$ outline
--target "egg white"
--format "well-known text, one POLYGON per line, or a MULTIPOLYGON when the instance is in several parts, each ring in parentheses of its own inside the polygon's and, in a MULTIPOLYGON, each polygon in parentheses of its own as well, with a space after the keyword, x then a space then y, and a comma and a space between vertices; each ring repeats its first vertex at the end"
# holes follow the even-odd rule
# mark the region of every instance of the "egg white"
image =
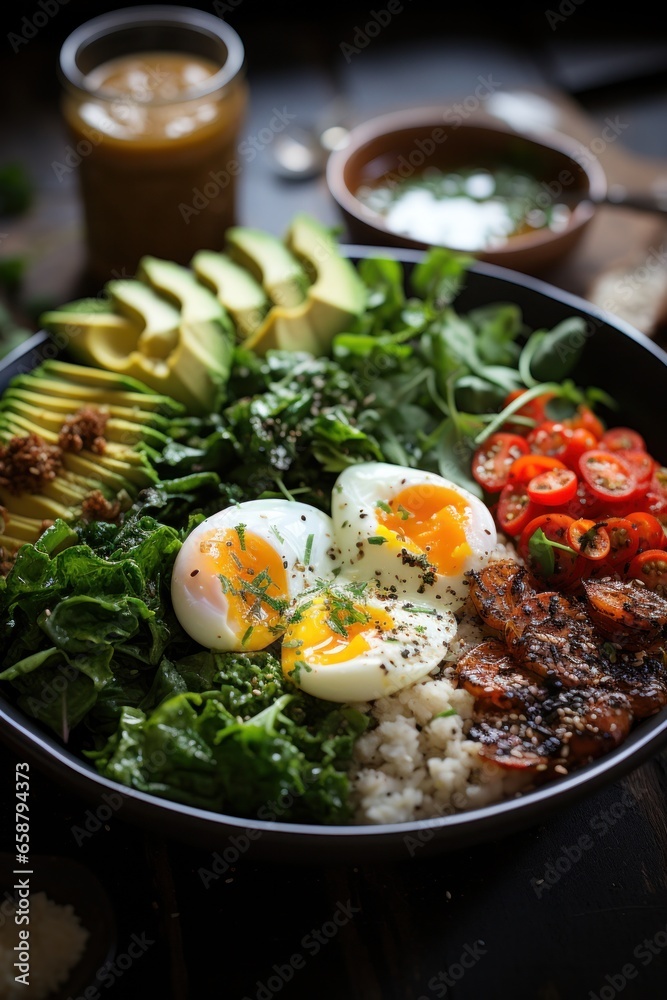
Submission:
POLYGON ((420 680, 438 667, 457 631, 457 620, 451 610, 436 608, 427 603, 407 600, 373 586, 368 587, 339 579, 330 587, 302 595, 293 605, 290 624, 283 637, 282 661, 284 674, 305 692, 321 699, 342 703, 371 701, 393 693, 420 680), (370 619, 361 628, 360 634, 354 635, 354 626, 332 628, 328 623, 336 616, 336 608, 342 606, 338 621, 345 621, 345 609, 351 604, 357 613, 370 619), (355 645, 360 639, 365 648, 360 651, 355 645))
MULTIPOLYGON (((244 538, 259 538, 271 549, 271 562, 279 567, 284 586, 270 586, 267 592, 275 606, 288 605, 296 596, 319 580, 330 576, 336 564, 332 521, 325 513, 309 505, 278 499, 260 499, 233 505, 210 516, 197 526, 184 541, 175 561, 171 582, 171 598, 178 620, 187 633, 202 646, 216 650, 245 651, 266 647, 279 632, 270 637, 255 627, 271 610, 266 603, 256 604, 254 614, 250 606, 252 598, 245 597, 249 607, 241 621, 237 613, 240 602, 233 593, 244 589, 233 571, 221 576, 219 560, 226 558, 222 548, 232 532, 242 531, 244 538), (268 640, 259 644, 252 631, 268 640)), ((256 579, 261 579, 262 565, 258 565, 256 579)), ((265 574, 262 587, 268 582, 265 574)))
MULTIPOLYGON (((449 607, 460 606, 468 590, 465 574, 484 565, 497 543, 497 535, 492 515, 484 503, 467 490, 433 473, 387 463, 373 462, 349 466, 338 477, 332 492, 332 519, 344 574, 357 579, 371 579, 384 588, 390 588, 401 597, 422 597, 449 607), (456 560, 456 568, 444 571, 434 563, 428 551, 382 526, 379 505, 386 505, 406 491, 426 500, 438 489, 450 490, 461 510, 461 521, 467 552, 456 560)), ((455 554, 457 547, 453 544, 450 551, 455 554)), ((408 519, 408 512, 400 514, 408 519)))

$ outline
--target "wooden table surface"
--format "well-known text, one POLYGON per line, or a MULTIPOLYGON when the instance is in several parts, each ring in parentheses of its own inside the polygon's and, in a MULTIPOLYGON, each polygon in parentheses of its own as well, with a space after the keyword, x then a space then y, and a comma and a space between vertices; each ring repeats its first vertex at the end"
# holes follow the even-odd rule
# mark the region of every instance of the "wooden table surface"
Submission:
MULTIPOLYGON (((31 795, 33 852, 69 856, 88 864, 107 887, 117 914, 119 955, 125 955, 134 935, 145 935, 142 956, 114 967, 95 996, 185 998, 363 1000, 479 1000, 490 995, 517 1000, 599 1000, 663 997, 667 980, 667 755, 659 754, 630 775, 525 831, 476 847, 426 858, 416 848, 391 863, 340 866, 323 857, 318 865, 276 864, 253 858, 252 848, 217 876, 214 855, 125 823, 117 815, 98 819, 99 803, 81 800, 35 771, 31 795)), ((667 97, 665 44, 657 34, 603 41, 543 28, 539 47, 516 44, 500 33, 429 31, 418 17, 400 22, 349 60, 339 46, 352 38, 367 9, 318 23, 288 21, 277 13, 255 20, 249 8, 231 3, 229 17, 247 39, 252 100, 246 132, 257 132, 275 107, 286 107, 305 125, 342 97, 356 120, 399 106, 458 99, 480 74, 495 74, 505 94, 529 93, 549 102, 560 124, 591 145, 609 118, 624 126, 599 155, 610 181, 646 186, 667 175, 667 97)), ((37 303, 65 301, 79 287, 83 255, 75 170, 59 183, 51 167, 65 146, 55 98, 53 49, 67 26, 88 16, 82 6, 62 11, 62 27, 1 61, 3 82, 13 79, 12 98, 4 108, 2 160, 24 162, 36 182, 36 201, 27 216, 3 222, 1 253, 27 255, 29 263, 20 296, 9 304, 23 316, 33 316, 37 303)), ((609 300, 650 337, 664 338, 663 298, 667 284, 662 217, 604 207, 576 255, 546 277, 556 285, 608 306, 609 300)), ((276 177, 268 150, 244 167, 239 198, 239 221, 282 234, 295 210, 307 210, 329 223, 341 223, 322 176, 297 184, 276 177)), ((13 752, 0 750, 5 805, 0 810, 1 851, 13 844, 13 752)), ((570 18, 587 17, 584 4, 570 18)))

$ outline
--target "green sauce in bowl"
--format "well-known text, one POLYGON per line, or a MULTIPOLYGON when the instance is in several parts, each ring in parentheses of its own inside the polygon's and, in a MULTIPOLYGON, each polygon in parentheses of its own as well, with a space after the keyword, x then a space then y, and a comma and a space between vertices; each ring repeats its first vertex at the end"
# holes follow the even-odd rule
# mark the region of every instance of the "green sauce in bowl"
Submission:
POLYGON ((563 203, 555 202, 546 185, 526 173, 503 167, 491 169, 474 167, 448 172, 430 166, 420 174, 404 179, 389 173, 371 185, 364 185, 356 191, 356 196, 364 205, 382 216, 385 226, 395 233, 428 244, 446 246, 473 252, 505 245, 512 237, 546 229, 557 233, 566 228, 571 210, 563 203))

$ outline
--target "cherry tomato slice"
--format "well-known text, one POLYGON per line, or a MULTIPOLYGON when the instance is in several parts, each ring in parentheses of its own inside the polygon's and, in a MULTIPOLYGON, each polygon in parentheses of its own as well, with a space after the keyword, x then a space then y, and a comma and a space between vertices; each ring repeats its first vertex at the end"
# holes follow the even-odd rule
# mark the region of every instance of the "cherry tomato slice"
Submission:
POLYGON ((565 468, 554 468, 543 472, 532 478, 527 485, 527 492, 530 499, 539 504, 551 506, 558 506, 566 503, 573 499, 576 494, 578 482, 577 476, 573 470, 565 468))
POLYGON ((622 517, 609 517, 603 519, 599 522, 600 526, 605 527, 610 541, 610 551, 606 559, 607 564, 614 568, 622 571, 637 553, 639 544, 639 533, 629 519, 622 517))
POLYGON ((667 468, 656 465, 652 478, 642 505, 644 509, 651 513, 664 524, 667 524, 667 468))
POLYGON ((562 459, 574 431, 564 424, 551 421, 545 421, 529 432, 526 439, 533 453, 549 455, 562 459))
POLYGON ((588 486, 583 480, 579 480, 575 495, 567 504, 563 505, 562 512, 571 516, 576 520, 582 518, 598 520, 604 515, 610 514, 609 505, 604 503, 601 499, 593 495, 588 486))
POLYGON ((587 405, 581 404, 578 408, 576 415, 567 419, 567 423, 572 429, 583 428, 590 431, 596 438, 599 442, 605 432, 605 428, 602 422, 587 405))
POLYGON ((530 498, 523 483, 515 482, 508 482, 503 488, 500 494, 496 511, 496 522, 501 531, 511 536, 519 535, 528 522, 538 515, 540 509, 530 498))
POLYGON ((616 502, 628 499, 635 496, 637 489, 637 481, 631 466, 624 461, 618 453, 608 452, 602 449, 593 449, 586 452, 580 457, 579 466, 580 474, 594 495, 604 500, 616 502))
POLYGON ((564 452, 559 456, 568 468, 573 468, 577 473, 579 470, 579 460, 582 454, 586 451, 597 448, 597 439, 591 431, 582 427, 572 429, 564 452))
POLYGON ((642 552, 634 557, 630 563, 627 574, 632 578, 642 580, 649 589, 659 589, 664 592, 667 590, 667 553, 662 549, 650 549, 642 552))
POLYGON ((645 441, 639 433, 629 428, 620 426, 607 429, 600 439, 600 447, 609 451, 646 451, 645 441))
POLYGON ((567 531, 567 543, 578 553, 593 561, 603 560, 609 555, 611 546, 608 532, 605 527, 592 520, 581 518, 572 522, 567 531))
POLYGON ((584 574, 587 561, 569 546, 567 540, 567 532, 574 519, 565 514, 559 513, 546 513, 531 520, 522 531, 518 546, 518 551, 529 572, 536 582, 560 589, 570 589, 577 585, 584 574))
POLYGON ((629 449, 620 451, 620 455, 625 462, 630 465, 637 481, 639 490, 643 487, 647 488, 653 476, 656 464, 654 459, 646 452, 641 450, 632 450, 629 449))
POLYGON ((627 520, 633 525, 639 536, 638 553, 651 549, 667 548, 667 536, 660 521, 649 512, 638 511, 628 514, 627 520))
POLYGON ((498 432, 491 435, 488 440, 477 449, 473 457, 472 468, 472 474, 475 479, 483 488, 492 493, 499 492, 507 481, 510 467, 519 456, 526 455, 529 451, 529 447, 525 439, 519 435, 503 432, 498 432))
POLYGON ((509 471, 508 482, 518 482, 527 483, 536 476, 545 471, 552 469, 562 469, 566 468, 563 462, 558 459, 551 456, 532 454, 526 454, 516 459, 510 467, 509 471))

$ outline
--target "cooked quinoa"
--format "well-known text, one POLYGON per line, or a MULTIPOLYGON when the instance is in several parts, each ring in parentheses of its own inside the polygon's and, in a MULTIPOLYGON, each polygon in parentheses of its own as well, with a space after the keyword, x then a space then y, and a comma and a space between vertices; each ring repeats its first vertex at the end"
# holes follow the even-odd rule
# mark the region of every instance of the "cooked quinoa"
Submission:
MULTIPOLYGON (((459 625, 456 637, 438 670, 423 680, 390 696, 356 706, 371 716, 373 725, 356 743, 352 767, 352 793, 355 810, 354 822, 365 824, 395 823, 440 817, 500 801, 525 789, 530 779, 523 774, 509 771, 483 759, 479 752, 480 745, 466 736, 472 722, 474 697, 454 682, 454 665, 463 653, 486 637, 483 625, 468 601, 457 615, 459 625)), ((517 558, 514 549, 500 543, 493 558, 517 558)))

